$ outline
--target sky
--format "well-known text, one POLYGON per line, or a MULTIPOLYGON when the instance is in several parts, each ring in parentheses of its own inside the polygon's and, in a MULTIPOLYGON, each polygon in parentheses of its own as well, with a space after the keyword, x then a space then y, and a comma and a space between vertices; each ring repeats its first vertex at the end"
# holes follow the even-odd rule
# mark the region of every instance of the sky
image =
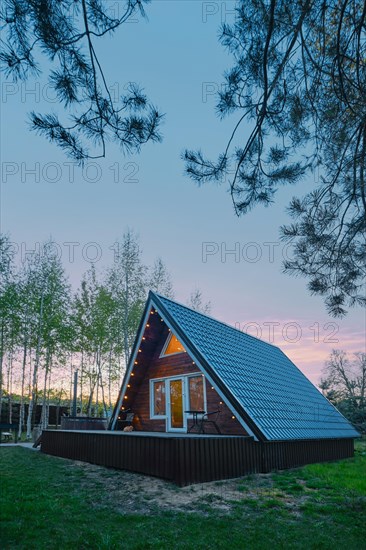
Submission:
MULTIPOLYGON (((161 256, 172 276, 177 301, 185 303, 194 287, 200 288, 205 299, 212 302, 211 316, 278 345, 314 383, 318 382, 325 361, 332 349, 345 349, 351 353, 365 350, 365 311, 353 309, 343 321, 329 317, 320 298, 309 296, 304 279, 290 277, 282 273, 282 262, 291 253, 279 240, 279 226, 287 222, 286 206, 294 194, 303 195, 315 182, 309 181, 282 189, 272 207, 256 209, 244 217, 236 218, 226 183, 199 187, 185 176, 181 155, 185 148, 200 149, 214 159, 223 149, 237 116, 220 122, 215 113, 215 93, 223 84, 223 74, 232 64, 230 56, 218 42, 219 25, 224 22, 233 22, 235 3, 192 0, 154 0, 146 9, 148 20, 137 17, 95 45, 113 94, 122 94, 128 82, 137 82, 143 86, 148 96, 165 114, 162 144, 148 144, 139 155, 124 157, 116 145, 109 144, 106 159, 90 162, 83 169, 74 165, 57 147, 29 130, 28 115, 33 110, 43 113, 58 109, 44 75, 25 83, 1 82, 1 232, 9 233, 18 250, 18 260, 50 237, 58 243, 64 265, 74 289, 93 260, 100 272, 113 262, 113 245, 129 227, 139 235, 144 261, 149 264, 161 256)), ((110 0, 109 4, 118 15, 122 2, 110 0)), ((248 129, 243 127, 243 141, 248 129)))

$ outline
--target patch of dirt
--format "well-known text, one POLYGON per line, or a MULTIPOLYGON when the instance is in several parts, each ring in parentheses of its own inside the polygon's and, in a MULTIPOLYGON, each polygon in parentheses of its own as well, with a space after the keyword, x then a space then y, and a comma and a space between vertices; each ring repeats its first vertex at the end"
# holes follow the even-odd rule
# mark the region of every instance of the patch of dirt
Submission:
POLYGON ((205 515, 212 511, 222 515, 229 514, 235 505, 241 502, 246 503, 251 502, 260 507, 267 499, 277 500, 280 507, 285 507, 295 515, 299 515, 299 508, 306 497, 294 496, 286 494, 280 489, 274 487, 270 474, 260 474, 246 478, 242 478, 196 484, 185 487, 179 487, 172 483, 156 478, 131 472, 109 469, 83 462, 73 461, 74 471, 82 471, 81 484, 91 490, 91 506, 98 507, 113 504, 114 508, 124 514, 152 514, 163 511, 193 513, 205 515))

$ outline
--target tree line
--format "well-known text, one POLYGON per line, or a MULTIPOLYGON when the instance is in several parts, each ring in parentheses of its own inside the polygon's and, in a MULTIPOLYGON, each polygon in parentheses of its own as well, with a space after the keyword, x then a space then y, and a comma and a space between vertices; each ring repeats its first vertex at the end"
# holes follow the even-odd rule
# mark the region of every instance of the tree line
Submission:
MULTIPOLYGON (((59 404, 70 397, 73 374, 76 368, 79 372, 79 405, 84 413, 90 416, 99 414, 108 415, 113 405, 115 389, 119 387, 135 336, 149 289, 173 299, 174 293, 171 277, 162 259, 158 258, 151 267, 143 262, 142 253, 137 236, 129 229, 119 241, 113 264, 108 267, 102 275, 98 273, 94 264, 83 274, 79 287, 73 292, 61 260, 55 252, 55 243, 51 240, 44 243, 39 253, 30 254, 17 266, 15 251, 9 236, 0 234, 0 416, 3 398, 12 400, 16 394, 20 402, 19 435, 26 429, 27 437, 31 437, 33 411, 37 403, 42 404, 41 427, 47 427, 50 401, 59 404), (25 403, 30 404, 25 415, 25 403)), ((187 302, 192 308, 208 312, 211 304, 204 302, 200 289, 194 289, 187 302)))
POLYGON ((351 421, 360 432, 366 433, 366 353, 358 352, 351 357, 345 351, 334 349, 325 363, 322 377, 319 385, 324 395, 347 419, 351 421))

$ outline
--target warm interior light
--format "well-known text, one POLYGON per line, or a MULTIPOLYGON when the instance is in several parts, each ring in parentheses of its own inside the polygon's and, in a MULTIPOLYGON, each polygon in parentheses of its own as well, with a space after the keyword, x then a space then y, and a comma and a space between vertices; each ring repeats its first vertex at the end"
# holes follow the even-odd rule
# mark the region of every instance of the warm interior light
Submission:
POLYGON ((183 346, 174 334, 170 332, 168 335, 166 343, 164 347, 164 350, 163 355, 169 355, 177 353, 181 353, 185 352, 185 350, 183 346))

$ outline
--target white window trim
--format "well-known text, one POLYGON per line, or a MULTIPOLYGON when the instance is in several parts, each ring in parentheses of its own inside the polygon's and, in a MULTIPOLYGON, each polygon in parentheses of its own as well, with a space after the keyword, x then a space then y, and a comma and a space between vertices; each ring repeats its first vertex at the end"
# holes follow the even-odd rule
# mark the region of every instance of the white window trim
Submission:
MULTIPOLYGON (((165 343, 159 356, 159 358, 168 357, 184 353, 186 353, 186 350, 182 351, 175 352, 167 354, 166 351, 172 337, 176 335, 169 329, 169 332, 165 343)), ((176 336, 177 340, 179 339, 176 336)), ((182 344, 181 344, 182 346, 184 345, 182 344)))
MULTIPOLYGON (((187 420, 193 418, 193 416, 184 412, 189 409, 189 378, 201 376, 205 380, 205 375, 200 372, 187 374, 172 376, 162 377, 154 379, 150 379, 149 384, 150 415, 151 420, 166 420, 166 431, 171 431, 169 424, 169 416, 168 411, 170 406, 170 402, 168 388, 168 381, 174 380, 183 379, 183 407, 184 427, 176 430, 179 431, 186 431, 187 427, 187 420), (165 382, 165 395, 166 415, 154 415, 154 382, 165 382)), ((203 387, 204 410, 207 412, 207 405, 206 384, 204 380, 203 387)))
MULTIPOLYGON (((189 395, 189 386, 188 379, 194 377, 201 376, 203 379, 203 405, 204 405, 203 409, 206 413, 207 411, 207 404, 206 389, 205 376, 201 373, 195 373, 197 374, 192 374, 186 375, 186 385, 187 389, 186 394, 187 398, 186 399, 186 410, 190 410, 189 395)), ((187 418, 193 418, 193 415, 186 414, 187 418)))
POLYGON ((150 379, 149 400, 150 398, 150 419, 163 419, 163 420, 167 418, 167 386, 165 380, 165 378, 159 378, 157 379, 150 379), (157 382, 164 382, 165 384, 165 414, 163 415, 155 415, 154 412, 154 384, 157 382))

